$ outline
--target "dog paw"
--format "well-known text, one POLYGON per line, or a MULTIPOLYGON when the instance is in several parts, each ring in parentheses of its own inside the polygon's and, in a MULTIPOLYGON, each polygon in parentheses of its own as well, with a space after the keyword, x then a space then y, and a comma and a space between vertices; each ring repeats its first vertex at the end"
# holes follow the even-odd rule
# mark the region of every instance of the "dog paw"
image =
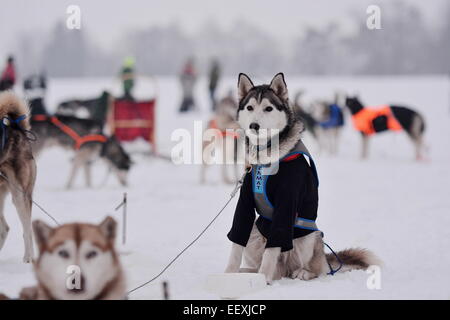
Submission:
POLYGON ((33 258, 30 256, 24 256, 23 258, 23 262, 26 263, 31 263, 33 262, 33 258))
POLYGON ((266 271, 260 268, 261 269, 257 272, 264 275, 266 280, 267 285, 271 285, 273 282, 273 272, 266 271))
POLYGON ((292 273, 291 278, 294 279, 306 280, 310 280, 316 277, 315 274, 312 273, 304 269, 297 269, 292 273))

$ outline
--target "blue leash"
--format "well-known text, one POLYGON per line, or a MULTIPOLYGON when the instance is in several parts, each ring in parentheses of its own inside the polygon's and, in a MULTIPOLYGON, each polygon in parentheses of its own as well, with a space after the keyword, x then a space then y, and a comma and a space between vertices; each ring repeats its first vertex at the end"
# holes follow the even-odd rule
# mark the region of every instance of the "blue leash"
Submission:
POLYGON ((343 265, 343 263, 339 257, 335 252, 328 244, 324 242, 324 243, 329 249, 337 259, 340 265, 339 266, 336 270, 333 269, 329 261, 327 260, 328 265, 330 269, 330 272, 326 274, 331 275, 333 275, 341 269, 343 265))

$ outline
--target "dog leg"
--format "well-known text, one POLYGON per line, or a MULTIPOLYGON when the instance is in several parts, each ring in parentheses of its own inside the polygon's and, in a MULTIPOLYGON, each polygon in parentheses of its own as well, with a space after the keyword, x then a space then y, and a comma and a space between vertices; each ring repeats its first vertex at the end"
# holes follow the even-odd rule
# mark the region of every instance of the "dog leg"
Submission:
POLYGON ((228 174, 228 168, 226 164, 222 164, 222 176, 224 183, 229 184, 235 183, 231 180, 233 179, 229 179, 228 174))
POLYGON ((232 243, 232 247, 229 259, 228 264, 225 270, 225 273, 235 273, 239 272, 240 266, 242 261, 242 257, 244 249, 244 247, 235 243, 232 243))
POLYGON ((367 159, 368 155, 368 143, 369 138, 366 134, 362 134, 362 144, 361 155, 361 159, 367 159))
POLYGON ((208 147, 211 142, 207 141, 203 141, 202 146, 202 162, 200 176, 200 182, 201 184, 205 184, 206 182, 206 171, 209 165, 210 155, 207 153, 205 153, 205 149, 208 147))
POLYGON ((71 189, 73 186, 74 181, 77 173, 80 167, 84 167, 86 165, 87 161, 86 156, 82 150, 78 150, 80 151, 77 151, 73 160, 73 164, 70 175, 68 181, 66 185, 66 189, 71 189))
POLYGON ((33 250, 32 230, 31 221, 31 204, 32 206, 31 197, 31 192, 28 192, 21 187, 17 188, 20 185, 16 182, 15 185, 10 188, 11 193, 13 202, 17 210, 20 220, 22 224, 25 249, 23 260, 26 263, 31 263, 34 255, 33 250))
POLYGON ((273 281, 274 276, 281 251, 281 247, 276 247, 272 248, 266 248, 263 255, 261 266, 259 270, 259 273, 261 273, 265 275, 267 284, 271 284, 273 281))
POLYGON ((8 191, 5 185, 4 185, 0 187, 0 251, 3 247, 5 242, 8 235, 9 229, 9 227, 4 217, 4 201, 6 197, 8 191))
MULTIPOLYGON (((324 246, 323 241, 321 235, 317 234, 311 236, 314 237, 314 242, 312 250, 312 255, 308 254, 303 251, 311 246, 309 245, 302 248, 303 254, 309 258, 309 261, 302 261, 300 267, 292 272, 291 278, 295 279, 295 278, 303 280, 310 280, 317 277, 322 274, 325 274, 328 270, 328 266, 324 250, 324 246)), ((300 259, 304 258, 306 257, 300 257, 300 259)))
POLYGON ((91 164, 88 160, 84 165, 84 170, 85 174, 86 186, 89 188, 91 188, 92 184, 91 177, 91 164))
POLYGON ((423 125, 423 120, 417 115, 416 115, 413 120, 411 127, 411 133, 409 134, 414 144, 416 160, 419 161, 423 159, 422 155, 423 143, 423 139, 421 129, 423 125))

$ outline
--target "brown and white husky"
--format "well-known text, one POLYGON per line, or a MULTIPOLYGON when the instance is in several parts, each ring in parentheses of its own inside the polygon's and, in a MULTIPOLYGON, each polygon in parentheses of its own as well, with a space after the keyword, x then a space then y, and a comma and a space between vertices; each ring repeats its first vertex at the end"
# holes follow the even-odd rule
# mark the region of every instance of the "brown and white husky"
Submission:
POLYGON ((1 123, 0 138, 1 144, 0 159, 0 250, 2 249, 9 231, 9 227, 4 217, 4 202, 8 193, 11 193, 12 199, 22 224, 25 250, 23 261, 27 263, 31 262, 33 258, 33 246, 31 222, 32 206, 32 195, 34 187, 36 175, 36 165, 32 153, 32 148, 28 137, 27 136, 30 125, 27 116, 29 112, 28 105, 11 92, 4 92, 0 94, 0 119, 1 123))
POLYGON ((37 244, 39 249, 39 255, 34 264, 34 270, 37 281, 37 286, 25 288, 21 291, 20 298, 34 300, 117 300, 126 298, 126 291, 125 280, 119 257, 114 245, 116 234, 116 223, 113 218, 107 217, 98 225, 82 223, 72 223, 53 228, 38 220, 33 222, 33 227, 37 244))

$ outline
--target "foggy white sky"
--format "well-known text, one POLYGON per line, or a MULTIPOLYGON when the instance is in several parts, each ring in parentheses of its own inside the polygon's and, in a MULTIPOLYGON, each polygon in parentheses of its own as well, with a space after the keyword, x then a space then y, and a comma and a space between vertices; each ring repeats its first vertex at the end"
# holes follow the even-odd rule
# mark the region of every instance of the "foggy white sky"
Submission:
MULTIPOLYGON (((322 26, 331 21, 338 21, 345 27, 349 28, 346 18, 348 14, 361 15, 361 19, 366 20, 365 10, 369 4, 383 4, 390 0, 232 0, 99 0, 1 0, 0 11, 0 57, 4 56, 14 43, 13 39, 18 33, 33 31, 46 31, 54 25, 56 21, 67 19, 66 9, 68 5, 75 4, 80 6, 82 11, 82 26, 95 41, 102 47, 108 46, 121 37, 126 30, 159 25, 166 25, 175 21, 189 33, 199 29, 208 21, 214 21, 224 28, 229 28, 236 19, 243 19, 276 36, 283 41, 298 35, 301 27, 307 25, 322 26)), ((445 0, 403 0, 415 4, 421 8, 429 24, 433 24, 445 0)))

